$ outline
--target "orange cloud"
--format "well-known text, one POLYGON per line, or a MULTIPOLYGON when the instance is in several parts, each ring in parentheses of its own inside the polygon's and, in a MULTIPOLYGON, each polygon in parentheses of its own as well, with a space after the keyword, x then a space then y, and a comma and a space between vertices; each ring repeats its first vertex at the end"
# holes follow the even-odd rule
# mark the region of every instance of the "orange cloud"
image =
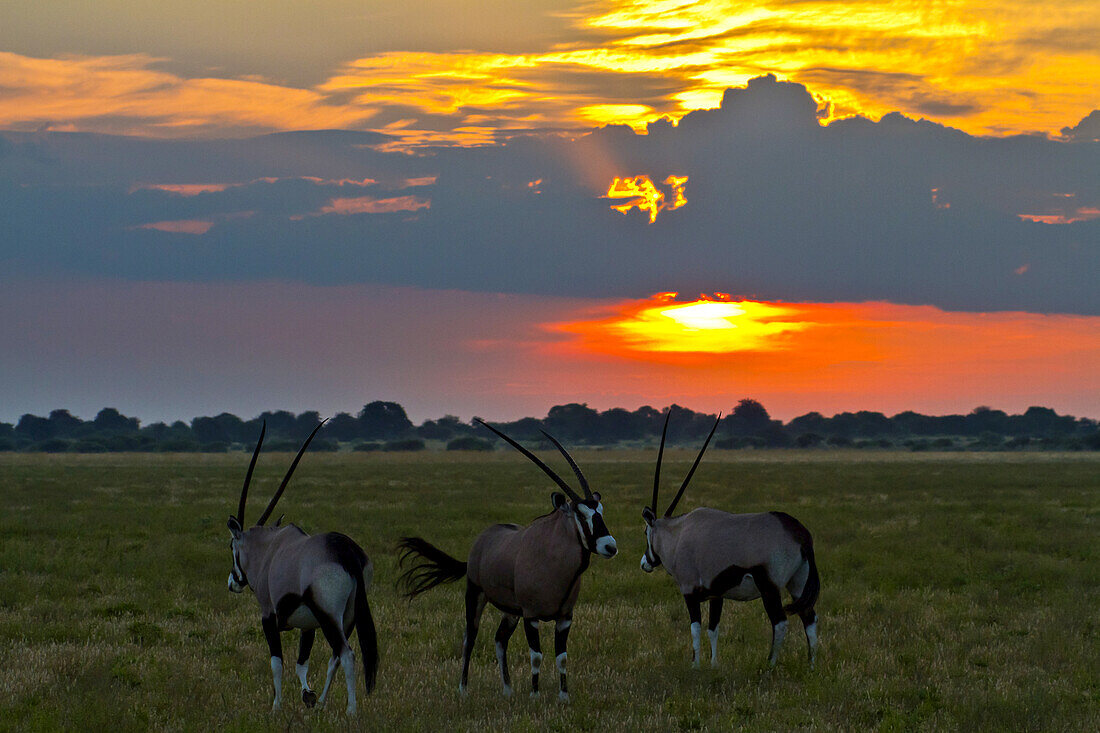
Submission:
MULTIPOLYGON (((837 2, 826 0, 606 0, 596 3, 577 1, 571 31, 555 43, 511 53, 392 51, 350 60, 312 88, 299 88, 255 78, 188 78, 157 67, 163 60, 142 54, 43 58, 0 52, 0 127, 27 129, 50 123, 62 129, 172 136, 296 129, 373 129, 394 136, 387 149, 431 144, 478 145, 534 129, 576 130, 609 123, 627 124, 639 130, 661 117, 679 118, 691 110, 718 106, 723 90, 765 73, 808 85, 830 120, 861 113, 874 119, 891 110, 944 122, 976 135, 1041 131, 1053 134, 1088 115, 1096 104, 1095 79, 1100 77, 1100 6, 1093 0, 1044 0, 1030 4, 1004 0, 931 3, 920 0, 837 2)), ((453 47, 464 47, 457 30, 453 47)))
POLYGON ((202 235, 207 233, 214 225, 214 221, 200 220, 175 220, 150 223, 134 227, 140 229, 148 229, 171 233, 178 233, 196 235, 202 235))
POLYGON ((603 198, 628 200, 621 204, 612 204, 611 208, 625 214, 634 208, 648 214, 650 223, 654 223, 660 211, 673 210, 683 206, 688 202, 684 193, 684 186, 688 180, 688 176, 669 175, 662 183, 667 186, 671 186, 671 201, 665 193, 654 185, 648 176, 641 175, 631 178, 614 177, 603 198))
POLYGON ((1068 224, 1100 218, 1100 209, 1089 207, 1077 208, 1073 213, 1064 214, 1019 214, 1017 215, 1021 220, 1046 224, 1068 224))
MULTIPOLYGON (((347 215, 362 214, 392 213, 405 211, 410 212, 430 208, 430 200, 412 196, 397 197, 380 199, 369 197, 335 198, 311 216, 319 216, 329 214, 347 215)), ((293 217, 299 219, 303 217, 293 217)))

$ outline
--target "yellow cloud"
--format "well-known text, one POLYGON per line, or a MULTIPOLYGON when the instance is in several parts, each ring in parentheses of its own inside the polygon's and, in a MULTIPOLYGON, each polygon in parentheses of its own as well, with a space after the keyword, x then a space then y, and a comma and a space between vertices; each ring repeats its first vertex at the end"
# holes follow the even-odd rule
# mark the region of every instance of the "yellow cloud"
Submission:
POLYGON ((1096 104, 1095 81, 1100 75, 1100 5, 1093 0, 992 1, 863 0, 857 3, 822 0, 580 0, 573 14, 577 35, 551 47, 524 53, 402 51, 381 53, 349 61, 314 88, 296 88, 258 79, 188 78, 158 69, 158 59, 143 55, 41 59, 0 52, 0 126, 25 127, 51 122, 68 128, 167 136, 208 132, 330 128, 374 129, 392 134, 398 147, 435 143, 474 145, 533 128, 579 129, 605 123, 625 123, 638 129, 661 116, 677 118, 692 110, 717 106, 724 89, 765 73, 806 84, 833 118, 861 114, 876 118, 891 110, 944 122, 974 134, 1054 132, 1083 118, 1096 104))

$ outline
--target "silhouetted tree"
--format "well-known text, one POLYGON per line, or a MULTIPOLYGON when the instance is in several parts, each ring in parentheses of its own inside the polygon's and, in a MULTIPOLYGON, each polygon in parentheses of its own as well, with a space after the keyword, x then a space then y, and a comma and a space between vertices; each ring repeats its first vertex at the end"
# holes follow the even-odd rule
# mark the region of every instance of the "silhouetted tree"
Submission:
POLYGON ((339 441, 349 442, 360 438, 360 425, 358 420, 347 412, 339 412, 325 426, 323 433, 339 441))
POLYGON ((394 402, 374 401, 364 406, 358 416, 362 437, 370 440, 379 439, 394 439, 406 434, 412 430, 413 426, 404 409, 400 404, 394 402))
POLYGON ((70 437, 75 436, 80 433, 85 422, 71 415, 69 411, 65 409, 57 409, 50 412, 49 420, 53 427, 53 434, 60 437, 70 437))
POLYGON ((21 416, 14 429, 17 436, 23 439, 36 442, 45 440, 53 437, 54 426, 48 419, 27 413, 21 416))
POLYGON ((600 429, 600 423, 599 414, 586 404, 570 403, 563 405, 558 405, 551 407, 544 421, 547 431, 560 441, 567 441, 571 443, 590 442, 597 442, 600 429))
POLYGON ((140 426, 140 421, 136 418, 129 418, 124 416, 115 408, 103 408, 96 416, 93 423, 97 432, 133 432, 138 430, 140 426))
POLYGON ((771 420, 770 415, 761 403, 753 399, 746 398, 739 401, 724 421, 724 432, 728 435, 751 435, 758 434, 770 427, 771 420))

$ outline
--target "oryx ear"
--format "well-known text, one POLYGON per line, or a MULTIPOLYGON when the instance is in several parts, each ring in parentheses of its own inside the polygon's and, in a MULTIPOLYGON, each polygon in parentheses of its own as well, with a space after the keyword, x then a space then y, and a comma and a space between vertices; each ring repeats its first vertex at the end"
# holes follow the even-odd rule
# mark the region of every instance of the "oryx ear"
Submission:
POLYGON ((601 494, 598 492, 593 492, 592 496, 597 502, 598 503, 602 500, 601 498, 601 494))
POLYGON ((555 510, 559 509, 568 504, 568 499, 562 492, 553 492, 551 495, 551 501, 555 510))
POLYGON ((230 516, 227 523, 227 527, 235 539, 239 538, 243 531, 239 521, 236 517, 230 516))
POLYGON ((281 526, 282 521, 285 516, 285 514, 281 514, 275 523, 274 527, 278 527, 281 526))
POLYGON ((642 517, 646 524, 651 526, 654 524, 656 517, 654 511, 649 507, 645 507, 642 512, 642 517))

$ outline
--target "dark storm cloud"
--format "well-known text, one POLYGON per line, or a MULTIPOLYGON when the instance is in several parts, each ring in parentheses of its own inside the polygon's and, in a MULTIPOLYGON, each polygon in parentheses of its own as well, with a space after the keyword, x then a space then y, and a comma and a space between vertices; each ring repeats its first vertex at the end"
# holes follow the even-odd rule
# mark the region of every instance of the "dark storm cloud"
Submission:
MULTIPOLYGON (((646 136, 613 126, 573 141, 562 138, 518 138, 498 147, 434 149, 423 155, 378 152, 387 137, 368 133, 291 133, 234 141, 177 142, 52 133, 35 136, 12 135, 0 168, 0 264, 7 277, 68 275, 181 281, 288 280, 316 283, 364 282, 487 291, 634 297, 658 291, 729 292, 772 299, 822 301, 879 299, 957 309, 1100 313, 1095 277, 1100 265, 1100 194, 1100 144, 1037 137, 977 138, 943 126, 892 114, 875 123, 858 118, 819 126, 817 104, 802 86, 765 77, 725 94, 721 109, 690 113, 677 125, 654 123, 646 136), (638 211, 620 214, 601 197, 613 177, 645 174, 657 181, 671 174, 688 175, 686 207, 662 213, 653 225, 638 211), (147 187, 162 184, 240 184, 190 197, 147 187), (202 235, 137 228, 154 222, 213 222, 202 235), (409 187, 408 180, 435 176, 434 184, 409 187), (342 178, 375 184, 338 186, 342 178)), ((1065 133, 1074 140, 1087 138, 1090 125, 1083 123, 1065 133)))

